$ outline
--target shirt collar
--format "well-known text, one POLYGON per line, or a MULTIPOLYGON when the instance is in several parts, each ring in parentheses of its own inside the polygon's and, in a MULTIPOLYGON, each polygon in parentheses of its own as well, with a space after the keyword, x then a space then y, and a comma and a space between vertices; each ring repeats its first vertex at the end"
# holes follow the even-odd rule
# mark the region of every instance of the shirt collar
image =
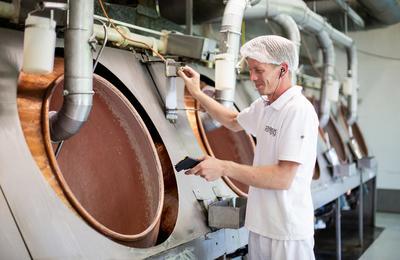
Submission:
POLYGON ((279 110, 284 107, 287 102, 295 96, 299 95, 302 91, 302 87, 295 85, 286 90, 279 98, 274 101, 271 105, 274 109, 279 110))

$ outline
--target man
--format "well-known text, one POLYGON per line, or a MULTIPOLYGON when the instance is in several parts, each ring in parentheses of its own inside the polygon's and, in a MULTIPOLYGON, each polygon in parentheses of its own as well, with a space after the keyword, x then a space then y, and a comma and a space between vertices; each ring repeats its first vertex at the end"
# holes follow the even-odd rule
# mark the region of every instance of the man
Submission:
POLYGON ((316 157, 318 126, 318 118, 312 105, 301 93, 301 87, 291 85, 291 74, 298 68, 298 56, 294 43, 282 37, 272 35, 258 37, 246 43, 240 50, 241 56, 245 58, 250 72, 250 78, 254 83, 261 97, 240 113, 228 109, 203 93, 199 85, 199 74, 189 67, 184 67, 178 72, 184 81, 188 90, 195 99, 199 101, 211 116, 233 131, 245 130, 257 138, 257 143, 253 166, 242 165, 234 162, 220 160, 208 156, 204 157, 202 162, 186 173, 198 175, 211 182, 222 176, 227 176, 250 186, 245 224, 249 231, 249 259, 314 259, 313 246, 314 246, 313 207, 310 188, 316 157))

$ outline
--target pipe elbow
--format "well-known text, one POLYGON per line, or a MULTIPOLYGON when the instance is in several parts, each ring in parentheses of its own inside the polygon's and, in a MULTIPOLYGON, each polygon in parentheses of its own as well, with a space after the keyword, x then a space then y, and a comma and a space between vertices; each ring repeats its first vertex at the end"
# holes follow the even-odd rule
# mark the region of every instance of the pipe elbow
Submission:
POLYGON ((354 109, 350 109, 349 115, 347 119, 347 122, 349 126, 353 125, 357 120, 358 116, 357 115, 357 111, 354 109))
POLYGON ((320 127, 323 128, 328 124, 329 120, 329 115, 330 114, 326 113, 322 115, 321 116, 319 122, 320 127))
POLYGON ((68 139, 74 135, 78 133, 81 128, 88 119, 89 114, 92 108, 92 94, 88 94, 83 100, 81 97, 78 97, 78 102, 72 102, 66 98, 63 104, 62 109, 58 112, 52 111, 50 114, 50 134, 52 142, 57 142, 68 139))

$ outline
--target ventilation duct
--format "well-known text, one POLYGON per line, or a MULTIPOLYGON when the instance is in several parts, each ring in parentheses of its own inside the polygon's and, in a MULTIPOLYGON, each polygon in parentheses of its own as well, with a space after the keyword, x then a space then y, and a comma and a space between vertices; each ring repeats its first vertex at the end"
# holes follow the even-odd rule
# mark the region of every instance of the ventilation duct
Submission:
POLYGON ((332 13, 343 12, 347 14, 347 15, 358 27, 363 28, 365 27, 365 23, 363 19, 357 12, 353 10, 347 2, 343 0, 335 0, 334 2, 329 0, 325 0, 323 1, 317 1, 309 2, 308 1, 307 6, 312 9, 319 13, 332 13))
POLYGON ((382 23, 388 25, 394 24, 400 22, 400 2, 397 0, 358 0, 368 11, 368 13, 382 23))

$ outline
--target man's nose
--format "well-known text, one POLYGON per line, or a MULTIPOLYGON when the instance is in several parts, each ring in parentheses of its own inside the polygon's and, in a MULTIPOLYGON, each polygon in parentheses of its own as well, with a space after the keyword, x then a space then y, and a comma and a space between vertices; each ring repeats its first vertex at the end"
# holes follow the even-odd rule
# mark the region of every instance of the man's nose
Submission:
POLYGON ((255 73, 250 72, 250 80, 252 81, 256 81, 257 79, 257 75, 256 77, 255 73))

